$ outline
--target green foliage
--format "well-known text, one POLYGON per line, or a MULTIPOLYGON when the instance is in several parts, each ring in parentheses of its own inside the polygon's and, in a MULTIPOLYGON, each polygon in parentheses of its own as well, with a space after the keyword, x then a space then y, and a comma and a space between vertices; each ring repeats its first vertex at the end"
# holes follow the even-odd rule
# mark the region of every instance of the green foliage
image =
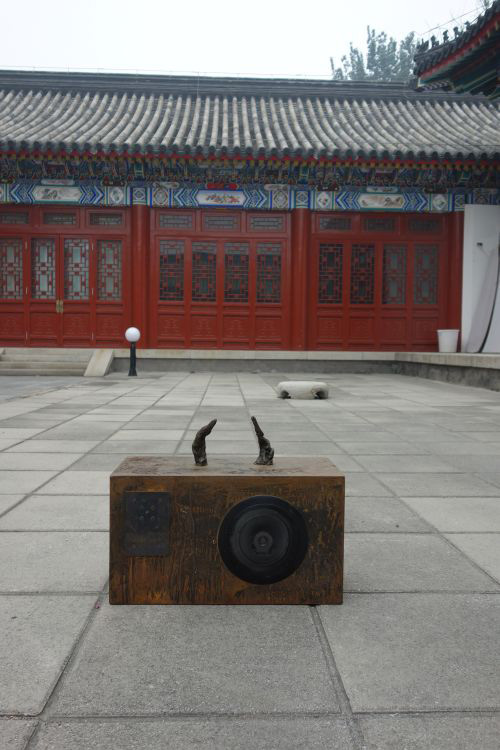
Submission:
POLYGON ((413 58, 416 52, 416 41, 414 31, 398 42, 384 32, 377 32, 368 26, 367 33, 367 44, 366 53, 362 52, 351 43, 349 53, 341 58, 341 67, 335 67, 333 57, 330 61, 333 79, 339 80, 405 81, 409 81, 412 75, 413 63, 413 58))

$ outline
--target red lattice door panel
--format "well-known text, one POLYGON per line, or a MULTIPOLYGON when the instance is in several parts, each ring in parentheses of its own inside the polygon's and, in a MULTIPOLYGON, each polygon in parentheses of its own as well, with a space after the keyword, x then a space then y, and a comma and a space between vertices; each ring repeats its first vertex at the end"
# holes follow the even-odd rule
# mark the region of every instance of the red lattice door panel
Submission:
POLYGON ((0 237, 0 343, 15 345, 23 345, 26 339, 25 306, 26 295, 25 290, 26 271, 25 266, 25 241, 20 237, 0 237))
POLYGON ((420 217, 385 215, 366 216, 353 214, 339 217, 315 216, 311 262, 313 273, 310 280, 309 347, 320 349, 375 350, 436 349, 436 328, 445 327, 449 294, 447 282, 449 270, 449 239, 447 234, 448 218, 442 216, 424 220, 420 217))
POLYGON ((269 228, 264 218, 256 223, 254 215, 184 210, 175 212, 159 212, 155 225, 150 315, 153 347, 222 348, 230 349, 285 348, 289 345, 288 319, 289 299, 287 240, 285 236, 288 231, 287 216, 277 215, 269 228))

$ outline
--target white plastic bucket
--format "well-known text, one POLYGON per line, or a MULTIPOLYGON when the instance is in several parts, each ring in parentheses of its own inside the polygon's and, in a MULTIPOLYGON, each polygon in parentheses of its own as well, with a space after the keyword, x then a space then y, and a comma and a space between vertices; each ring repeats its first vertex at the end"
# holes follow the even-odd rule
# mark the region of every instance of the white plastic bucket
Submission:
POLYGON ((438 339, 438 346, 439 352, 444 353, 455 353, 457 349, 459 330, 457 329, 437 329, 438 339))

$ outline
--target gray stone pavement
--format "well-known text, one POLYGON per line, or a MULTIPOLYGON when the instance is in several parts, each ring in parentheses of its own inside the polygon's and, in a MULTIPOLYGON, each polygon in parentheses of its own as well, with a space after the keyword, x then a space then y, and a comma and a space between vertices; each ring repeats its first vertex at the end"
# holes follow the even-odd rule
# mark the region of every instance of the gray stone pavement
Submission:
POLYGON ((338 748, 349 750, 498 750, 500 733, 500 395, 496 392, 392 375, 317 375, 331 387, 329 401, 283 401, 276 398, 274 386, 289 374, 172 373, 131 379, 120 375, 90 381, 77 378, 0 378, 0 748, 8 750, 154 750, 165 749, 280 750, 338 748), (220 420, 208 443, 209 454, 258 454, 249 416, 255 415, 280 456, 326 455, 347 475, 345 604, 327 607, 110 607, 107 602, 108 476, 125 455, 140 453, 188 454, 195 430, 215 416, 220 420))

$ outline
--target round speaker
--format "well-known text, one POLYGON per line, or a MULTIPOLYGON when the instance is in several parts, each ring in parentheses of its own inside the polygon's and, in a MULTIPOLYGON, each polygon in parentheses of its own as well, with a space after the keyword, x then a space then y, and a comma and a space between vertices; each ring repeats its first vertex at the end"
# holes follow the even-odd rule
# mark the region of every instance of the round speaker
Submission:
POLYGON ((224 518, 219 531, 218 542, 219 552, 226 567, 239 578, 248 582, 258 584, 268 584, 280 581, 292 574, 302 563, 308 547, 308 538, 306 524, 301 514, 288 503, 279 498, 271 496, 255 496, 246 499, 231 509, 224 518))

